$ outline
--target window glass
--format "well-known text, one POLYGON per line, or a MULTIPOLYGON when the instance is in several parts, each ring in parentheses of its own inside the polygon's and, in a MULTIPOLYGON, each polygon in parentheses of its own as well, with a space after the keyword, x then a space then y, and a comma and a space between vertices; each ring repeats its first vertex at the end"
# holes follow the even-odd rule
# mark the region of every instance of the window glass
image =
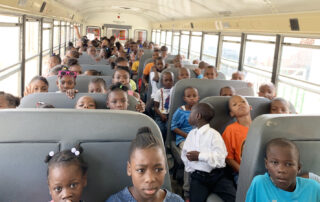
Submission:
POLYGON ((197 59, 200 60, 200 56, 201 46, 202 37, 200 36, 191 36, 190 54, 190 55, 189 59, 193 60, 197 59))
POLYGON ((156 35, 156 39, 155 43, 158 44, 160 43, 160 36, 161 38, 160 34, 160 30, 157 30, 156 35))
POLYGON ((188 54, 189 40, 189 35, 181 35, 181 39, 180 50, 180 55, 184 55, 186 59, 188 58, 188 54))
POLYGON ((167 31, 166 36, 166 45, 168 49, 168 52, 171 53, 172 39, 172 32, 171 31, 167 31))
MULTIPOLYGON (((0 90, 2 91, 6 91, 4 92, 9 93, 15 96, 20 96, 20 79, 21 71, 17 71, 17 72, 9 76, 4 79, 0 80, 0 90)), ((13 68, 15 69, 20 68, 21 65, 20 64, 13 68)), ((0 73, 0 77, 1 76, 4 74, 0 73)), ((5 72, 8 73, 10 72, 5 72)))
MULTIPOLYGON (((67 26, 66 29, 66 42, 68 42, 66 43, 70 42, 70 26, 67 26)), ((69 44, 67 44, 67 45, 68 45, 69 44)))
POLYGON ((65 36, 66 32, 66 27, 65 26, 61 26, 61 44, 63 47, 66 41, 66 34, 65 36))
POLYGON ((15 16, 10 16, 0 15, 0 22, 11 23, 19 23, 19 17, 15 16))
POLYGON ((20 40, 20 27, 0 27, 0 43, 4 48, 0 48, 0 54, 2 58, 6 58, 0 60, 0 69, 2 69, 14 64, 18 63, 20 60, 20 53, 19 55, 20 49, 20 44, 19 46, 20 40), (10 40, 7 39, 12 39, 10 40))
POLYGON ((271 72, 273 67, 273 63, 275 47, 275 44, 260 43, 252 42, 246 42, 245 54, 244 65, 253 67, 271 72))
POLYGON ((223 36, 223 40, 229 41, 240 42, 241 42, 241 37, 231 36, 223 36))
MULTIPOLYGON (((239 56, 240 50, 240 43, 224 42, 223 41, 222 47, 221 66, 220 71, 226 75, 227 79, 230 79, 232 75, 233 72, 237 71, 238 67, 239 56)), ((234 38, 235 37, 231 38, 234 39, 234 38)))
POLYGON ((153 30, 152 33, 152 42, 155 43, 156 39, 156 30, 153 30))
POLYGON ((39 44, 38 39, 39 41, 39 22, 31 22, 27 21, 26 24, 26 58, 32 57, 33 56, 37 54, 39 54, 39 44))
POLYGON ((143 30, 135 30, 134 35, 135 38, 134 39, 135 41, 139 40, 143 42, 142 43, 147 40, 147 31, 143 30))
POLYGON ((266 41, 270 41, 274 42, 276 41, 276 37, 275 36, 271 36, 255 35, 247 35, 247 39, 252 40, 257 40, 266 41))
POLYGON ((320 45, 320 39, 308 38, 297 38, 289 37, 285 37, 284 39, 284 43, 300 44, 309 45, 320 45))
POLYGON ((59 39, 60 31, 59 27, 57 27, 55 26, 54 28, 54 32, 53 43, 54 41, 53 46, 55 47, 59 46, 59 39))
POLYGON ((166 41, 166 31, 161 31, 161 41, 160 45, 163 46, 161 45, 165 45, 166 41))
POLYGON ((173 46, 172 53, 173 55, 177 55, 179 52, 179 46, 180 34, 179 32, 175 32, 174 34, 173 41, 173 46))
POLYGON ((39 57, 37 57, 31 60, 27 61, 26 60, 25 67, 25 86, 27 86, 33 77, 39 74, 38 70, 39 62, 39 57))
POLYGON ((203 51, 202 56, 202 60, 212 65, 215 65, 216 61, 217 50, 219 37, 220 36, 216 35, 205 34, 204 36, 203 51))
POLYGON ((48 61, 50 57, 49 50, 48 52, 44 52, 43 54, 42 63, 42 75, 45 76, 46 76, 46 75, 48 72, 48 61))
MULTIPOLYGON (((45 29, 43 31, 43 51, 48 50, 50 47, 50 34, 51 30, 47 29, 45 29)), ((44 23, 43 26, 44 28, 46 27, 50 27, 50 24, 44 23)))

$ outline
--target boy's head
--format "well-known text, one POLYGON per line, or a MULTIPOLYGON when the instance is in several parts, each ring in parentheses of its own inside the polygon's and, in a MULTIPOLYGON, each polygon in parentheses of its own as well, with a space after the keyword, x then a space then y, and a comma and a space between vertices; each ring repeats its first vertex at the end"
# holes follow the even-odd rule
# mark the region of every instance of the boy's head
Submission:
POLYGON ((84 73, 84 75, 91 76, 101 76, 101 72, 96 70, 90 69, 92 70, 86 70, 84 73))
POLYGON ((129 66, 129 63, 127 59, 123 57, 118 57, 115 61, 116 66, 129 66))
POLYGON ((195 104, 192 108, 191 111, 188 122, 189 120, 190 125, 198 127, 202 125, 210 123, 210 121, 214 118, 215 114, 215 112, 214 108, 209 105, 205 103, 197 103, 199 104, 195 104))
POLYGON ((161 52, 161 56, 162 58, 166 58, 168 54, 168 48, 165 46, 163 46, 160 48, 161 52))
POLYGON ((78 109, 96 109, 96 103, 94 99, 92 97, 88 96, 83 96, 79 98, 76 104, 75 108, 78 109))
POLYGON ((270 104, 270 113, 273 114, 289 114, 290 112, 290 108, 289 110, 290 105, 289 102, 282 98, 278 97, 273 99, 272 100, 270 104))
POLYGON ((78 64, 76 64, 71 66, 70 65, 69 70, 75 72, 79 75, 82 74, 82 67, 78 64))
POLYGON ((238 72, 234 72, 232 75, 231 81, 232 80, 244 80, 245 78, 245 76, 243 72, 237 71, 238 72))
POLYGON ((226 86, 220 89, 220 96, 231 96, 235 95, 235 89, 231 86, 226 86))
POLYGON ((264 83, 266 84, 262 84, 259 88, 258 96, 263 97, 267 98, 271 100, 275 97, 276 97, 276 89, 273 83, 264 83))
POLYGON ((154 51, 152 55, 152 59, 155 61, 160 55, 159 49, 154 49, 154 51))
POLYGON ((113 76, 112 83, 114 84, 119 82, 128 87, 129 87, 130 77, 130 71, 128 66, 117 66, 117 68, 114 73, 113 76))
POLYGON ((161 72, 165 67, 165 62, 163 58, 164 57, 158 57, 155 61, 155 66, 158 72, 161 72))
POLYGON ((229 103, 230 116, 232 117, 236 117, 237 119, 241 117, 248 116, 250 116, 250 112, 252 108, 248 103, 246 99, 243 97, 238 95, 234 95, 229 99, 229 103))
POLYGON ((184 89, 184 98, 183 98, 186 104, 190 105, 191 107, 197 103, 198 103, 199 99, 198 90, 196 88, 192 87, 188 87, 184 89))
POLYGON ((107 93, 107 88, 105 80, 101 78, 93 78, 89 83, 88 88, 88 92, 91 93, 107 93))
POLYGON ((204 69, 209 66, 209 64, 203 61, 202 60, 199 64, 199 67, 201 70, 204 69))
POLYGON ((205 69, 204 73, 204 77, 208 79, 215 79, 218 75, 217 71, 214 66, 207 66, 205 69))
POLYGON ((173 78, 174 80, 174 76, 172 72, 163 72, 162 75, 163 73, 162 78, 162 85, 163 85, 165 89, 169 89, 172 88, 172 87, 174 83, 173 78))
POLYGON ((269 141, 266 146, 266 151, 265 166, 269 174, 271 179, 275 186, 283 190, 291 192, 295 190, 296 186, 296 177, 299 172, 301 168, 299 150, 295 143, 289 140, 281 138, 277 138, 269 141))
POLYGON ((186 68, 179 68, 178 75, 178 80, 186 79, 190 78, 190 70, 186 68))

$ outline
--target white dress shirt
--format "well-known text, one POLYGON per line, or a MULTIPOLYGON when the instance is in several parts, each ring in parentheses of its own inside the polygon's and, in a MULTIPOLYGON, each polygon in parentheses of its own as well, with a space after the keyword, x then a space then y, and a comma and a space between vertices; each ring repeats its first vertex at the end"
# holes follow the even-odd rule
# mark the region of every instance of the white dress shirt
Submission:
POLYGON ((196 170, 202 171, 210 173, 213 169, 218 168, 222 168, 226 166, 225 161, 227 154, 226 146, 219 132, 211 128, 208 123, 200 128, 196 128, 190 131, 187 137, 185 142, 181 153, 181 157, 184 163, 186 172, 193 172, 196 170), (196 151, 200 152, 199 154, 198 161, 189 161, 185 155, 190 151, 196 151))

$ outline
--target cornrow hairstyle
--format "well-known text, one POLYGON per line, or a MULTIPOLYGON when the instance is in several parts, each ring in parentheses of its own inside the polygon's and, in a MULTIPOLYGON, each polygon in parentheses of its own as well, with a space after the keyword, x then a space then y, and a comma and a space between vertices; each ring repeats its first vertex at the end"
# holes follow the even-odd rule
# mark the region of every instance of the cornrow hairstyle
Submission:
POLYGON ((81 170, 83 175, 87 175, 88 165, 82 157, 83 149, 79 145, 74 148, 79 152, 79 155, 77 155, 70 150, 66 150, 55 153, 53 156, 50 156, 50 154, 47 155, 44 162, 48 164, 47 175, 48 177, 50 168, 56 165, 77 165, 81 170))
POLYGON ((38 81, 39 80, 43 82, 48 86, 49 86, 49 84, 46 78, 42 76, 36 76, 34 77, 33 77, 29 84, 33 83, 34 81, 38 81))
POLYGON ((68 58, 67 66, 70 66, 68 67, 75 65, 79 65, 78 60, 74 58, 70 58, 69 60, 68 58))
POLYGON ((14 108, 20 105, 20 98, 18 97, 16 97, 8 93, 6 93, 2 91, 0 91, 0 96, 4 96, 5 100, 8 102, 8 106, 10 107, 14 107, 14 108))
POLYGON ((102 78, 94 78, 90 80, 89 84, 92 83, 102 84, 104 86, 105 90, 107 86, 105 80, 102 78))
POLYGON ((137 132, 136 137, 131 143, 129 153, 129 159, 133 153, 136 149, 146 149, 155 147, 159 147, 165 156, 165 152, 163 148, 162 140, 158 137, 154 135, 149 127, 140 127, 137 132))

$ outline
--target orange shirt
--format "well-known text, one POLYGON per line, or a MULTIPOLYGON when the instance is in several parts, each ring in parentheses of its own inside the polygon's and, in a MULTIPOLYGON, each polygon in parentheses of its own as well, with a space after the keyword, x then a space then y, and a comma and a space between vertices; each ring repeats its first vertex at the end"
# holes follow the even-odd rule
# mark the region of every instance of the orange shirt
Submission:
POLYGON ((249 128, 240 124, 237 122, 235 122, 226 127, 226 128, 222 135, 224 141, 228 152, 227 159, 233 159, 240 164, 241 160, 241 147, 245 139, 246 139, 249 128))
POLYGON ((145 75, 149 75, 152 67, 154 66, 154 63, 152 62, 150 63, 149 63, 146 65, 144 70, 143 71, 144 76, 145 75))

